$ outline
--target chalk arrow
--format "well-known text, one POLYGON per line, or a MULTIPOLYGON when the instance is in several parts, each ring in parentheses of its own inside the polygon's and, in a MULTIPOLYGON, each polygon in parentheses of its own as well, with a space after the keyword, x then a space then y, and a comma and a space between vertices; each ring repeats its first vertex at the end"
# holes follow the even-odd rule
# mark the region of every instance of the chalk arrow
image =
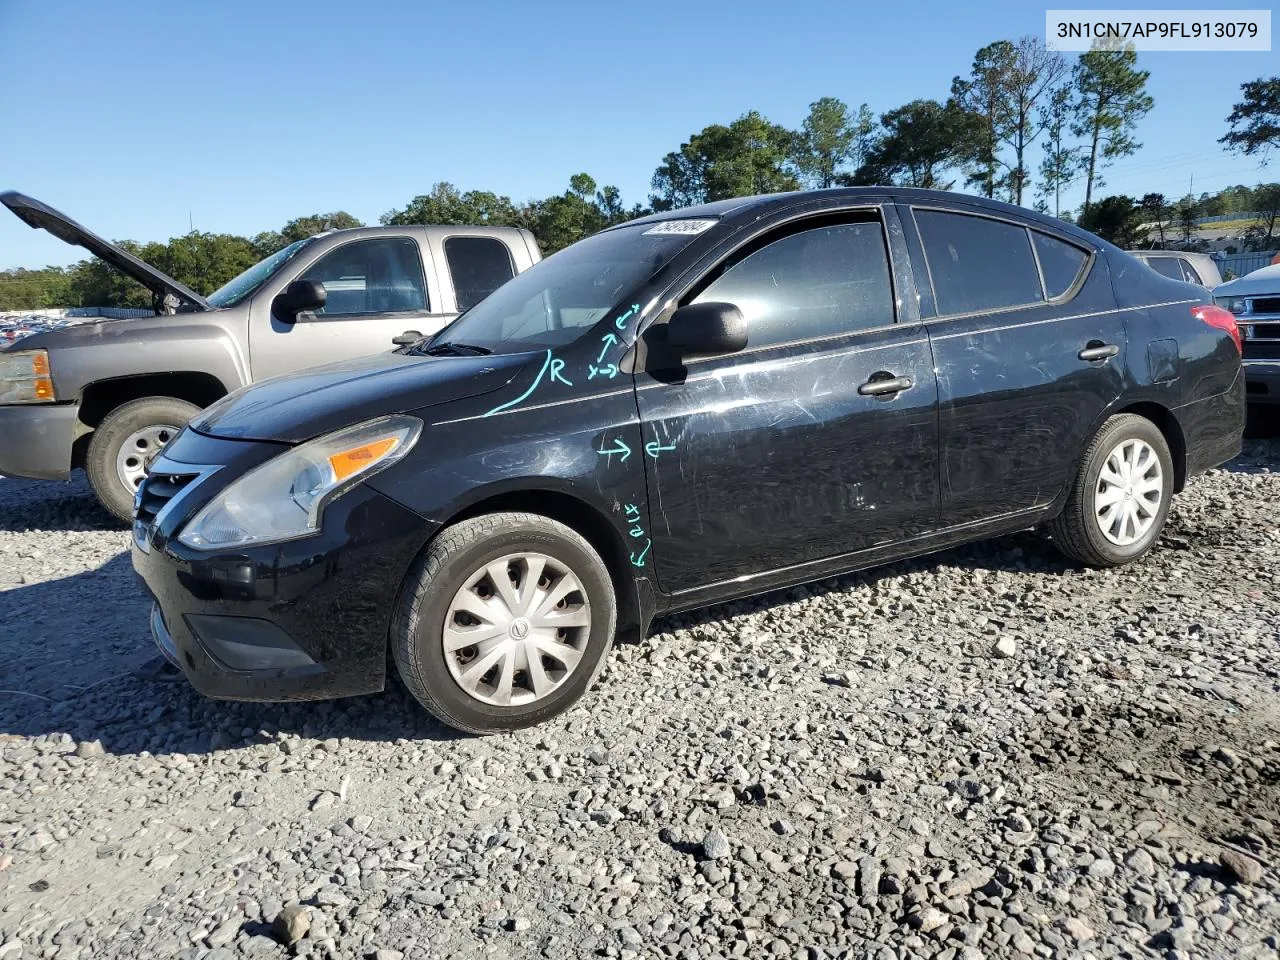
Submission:
POLYGON ((612 333, 606 333, 602 339, 604 345, 597 359, 597 364, 600 364, 609 349, 618 343, 617 337, 612 333))
POLYGON ((624 462, 628 459, 632 452, 628 444, 622 438, 616 438, 613 442, 613 446, 599 449, 597 453, 611 459, 612 455, 620 455, 620 462, 624 462))

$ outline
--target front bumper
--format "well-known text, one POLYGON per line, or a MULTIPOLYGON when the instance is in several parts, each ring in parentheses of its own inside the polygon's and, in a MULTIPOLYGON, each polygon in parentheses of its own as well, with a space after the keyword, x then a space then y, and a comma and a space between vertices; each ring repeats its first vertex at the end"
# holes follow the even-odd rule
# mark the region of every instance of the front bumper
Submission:
MULTIPOLYGON (((194 551, 175 539, 183 523, 225 485, 244 471, 227 468, 207 473, 174 507, 134 533, 133 564, 153 602, 151 631, 163 655, 182 670, 194 688, 208 697, 238 700, 301 700, 357 695, 384 689, 388 632, 399 589, 411 562, 436 528, 429 522, 367 486, 358 486, 327 506, 319 533, 292 541, 217 551, 194 551)), ((182 436, 166 452, 165 465, 178 467, 182 436)))
POLYGON ((1280 404, 1280 360, 1246 359, 1243 363, 1247 384, 1247 399, 1250 404, 1265 404, 1269 405, 1280 404))
POLYGON ((73 445, 75 440, 78 408, 75 404, 40 403, 17 405, 0 405, 0 475, 37 479, 66 480, 70 475, 73 445))

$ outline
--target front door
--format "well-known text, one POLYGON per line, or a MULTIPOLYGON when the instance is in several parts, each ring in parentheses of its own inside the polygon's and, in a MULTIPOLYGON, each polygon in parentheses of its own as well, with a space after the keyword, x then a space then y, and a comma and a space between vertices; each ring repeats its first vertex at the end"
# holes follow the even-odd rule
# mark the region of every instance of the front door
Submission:
POLYGON ((637 375, 637 394, 644 440, 654 561, 662 590, 676 594, 725 581, 848 554, 931 530, 937 518, 936 386, 927 334, 919 321, 898 323, 885 229, 877 210, 794 223, 749 242, 694 286, 682 302, 731 302, 740 308, 748 322, 748 345, 740 354, 689 359, 676 377, 662 370, 637 375))
POLYGON ((448 318, 432 313, 419 245, 411 236, 392 236, 352 240, 327 252, 293 278, 323 282, 328 297, 323 309, 299 315, 296 323, 286 323, 270 313, 270 302, 254 303, 250 339, 252 376, 256 380, 330 362, 394 350, 392 339, 411 329, 429 335, 442 327, 448 318))

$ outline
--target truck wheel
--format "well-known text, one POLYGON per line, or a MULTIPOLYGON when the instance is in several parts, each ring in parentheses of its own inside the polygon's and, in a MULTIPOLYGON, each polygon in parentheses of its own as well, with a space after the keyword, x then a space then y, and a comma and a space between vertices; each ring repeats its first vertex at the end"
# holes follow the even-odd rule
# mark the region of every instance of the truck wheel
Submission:
POLYGON ((581 698, 601 673, 616 630, 616 602, 610 572, 587 540, 565 525, 537 514, 506 512, 472 517, 440 532, 408 573, 389 632, 391 650, 401 678, 411 694, 442 722, 464 731, 483 734, 524 728, 560 714, 581 698))
POLYGON ((151 461, 201 408, 172 397, 147 397, 126 403, 110 412, 94 431, 87 450, 85 467, 92 489, 104 507, 115 516, 126 523, 131 522, 134 496, 151 461))

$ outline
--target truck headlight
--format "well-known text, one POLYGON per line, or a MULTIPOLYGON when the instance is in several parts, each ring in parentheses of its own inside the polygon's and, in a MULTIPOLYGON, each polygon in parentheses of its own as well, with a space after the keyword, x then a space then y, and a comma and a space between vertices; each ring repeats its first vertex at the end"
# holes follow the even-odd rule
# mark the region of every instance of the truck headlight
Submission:
POLYGON ((177 540, 190 547, 203 550, 287 540, 317 532, 324 507, 362 480, 386 468, 407 455, 421 434, 421 420, 397 414, 345 428, 294 448, 249 471, 214 497, 184 528, 177 540))
POLYGON ((1244 297, 1233 297, 1226 296, 1214 298, 1217 305, 1236 315, 1241 315, 1245 313, 1246 301, 1244 297))
POLYGON ((43 350, 0 351, 0 404, 54 402, 56 398, 47 351, 43 350))

